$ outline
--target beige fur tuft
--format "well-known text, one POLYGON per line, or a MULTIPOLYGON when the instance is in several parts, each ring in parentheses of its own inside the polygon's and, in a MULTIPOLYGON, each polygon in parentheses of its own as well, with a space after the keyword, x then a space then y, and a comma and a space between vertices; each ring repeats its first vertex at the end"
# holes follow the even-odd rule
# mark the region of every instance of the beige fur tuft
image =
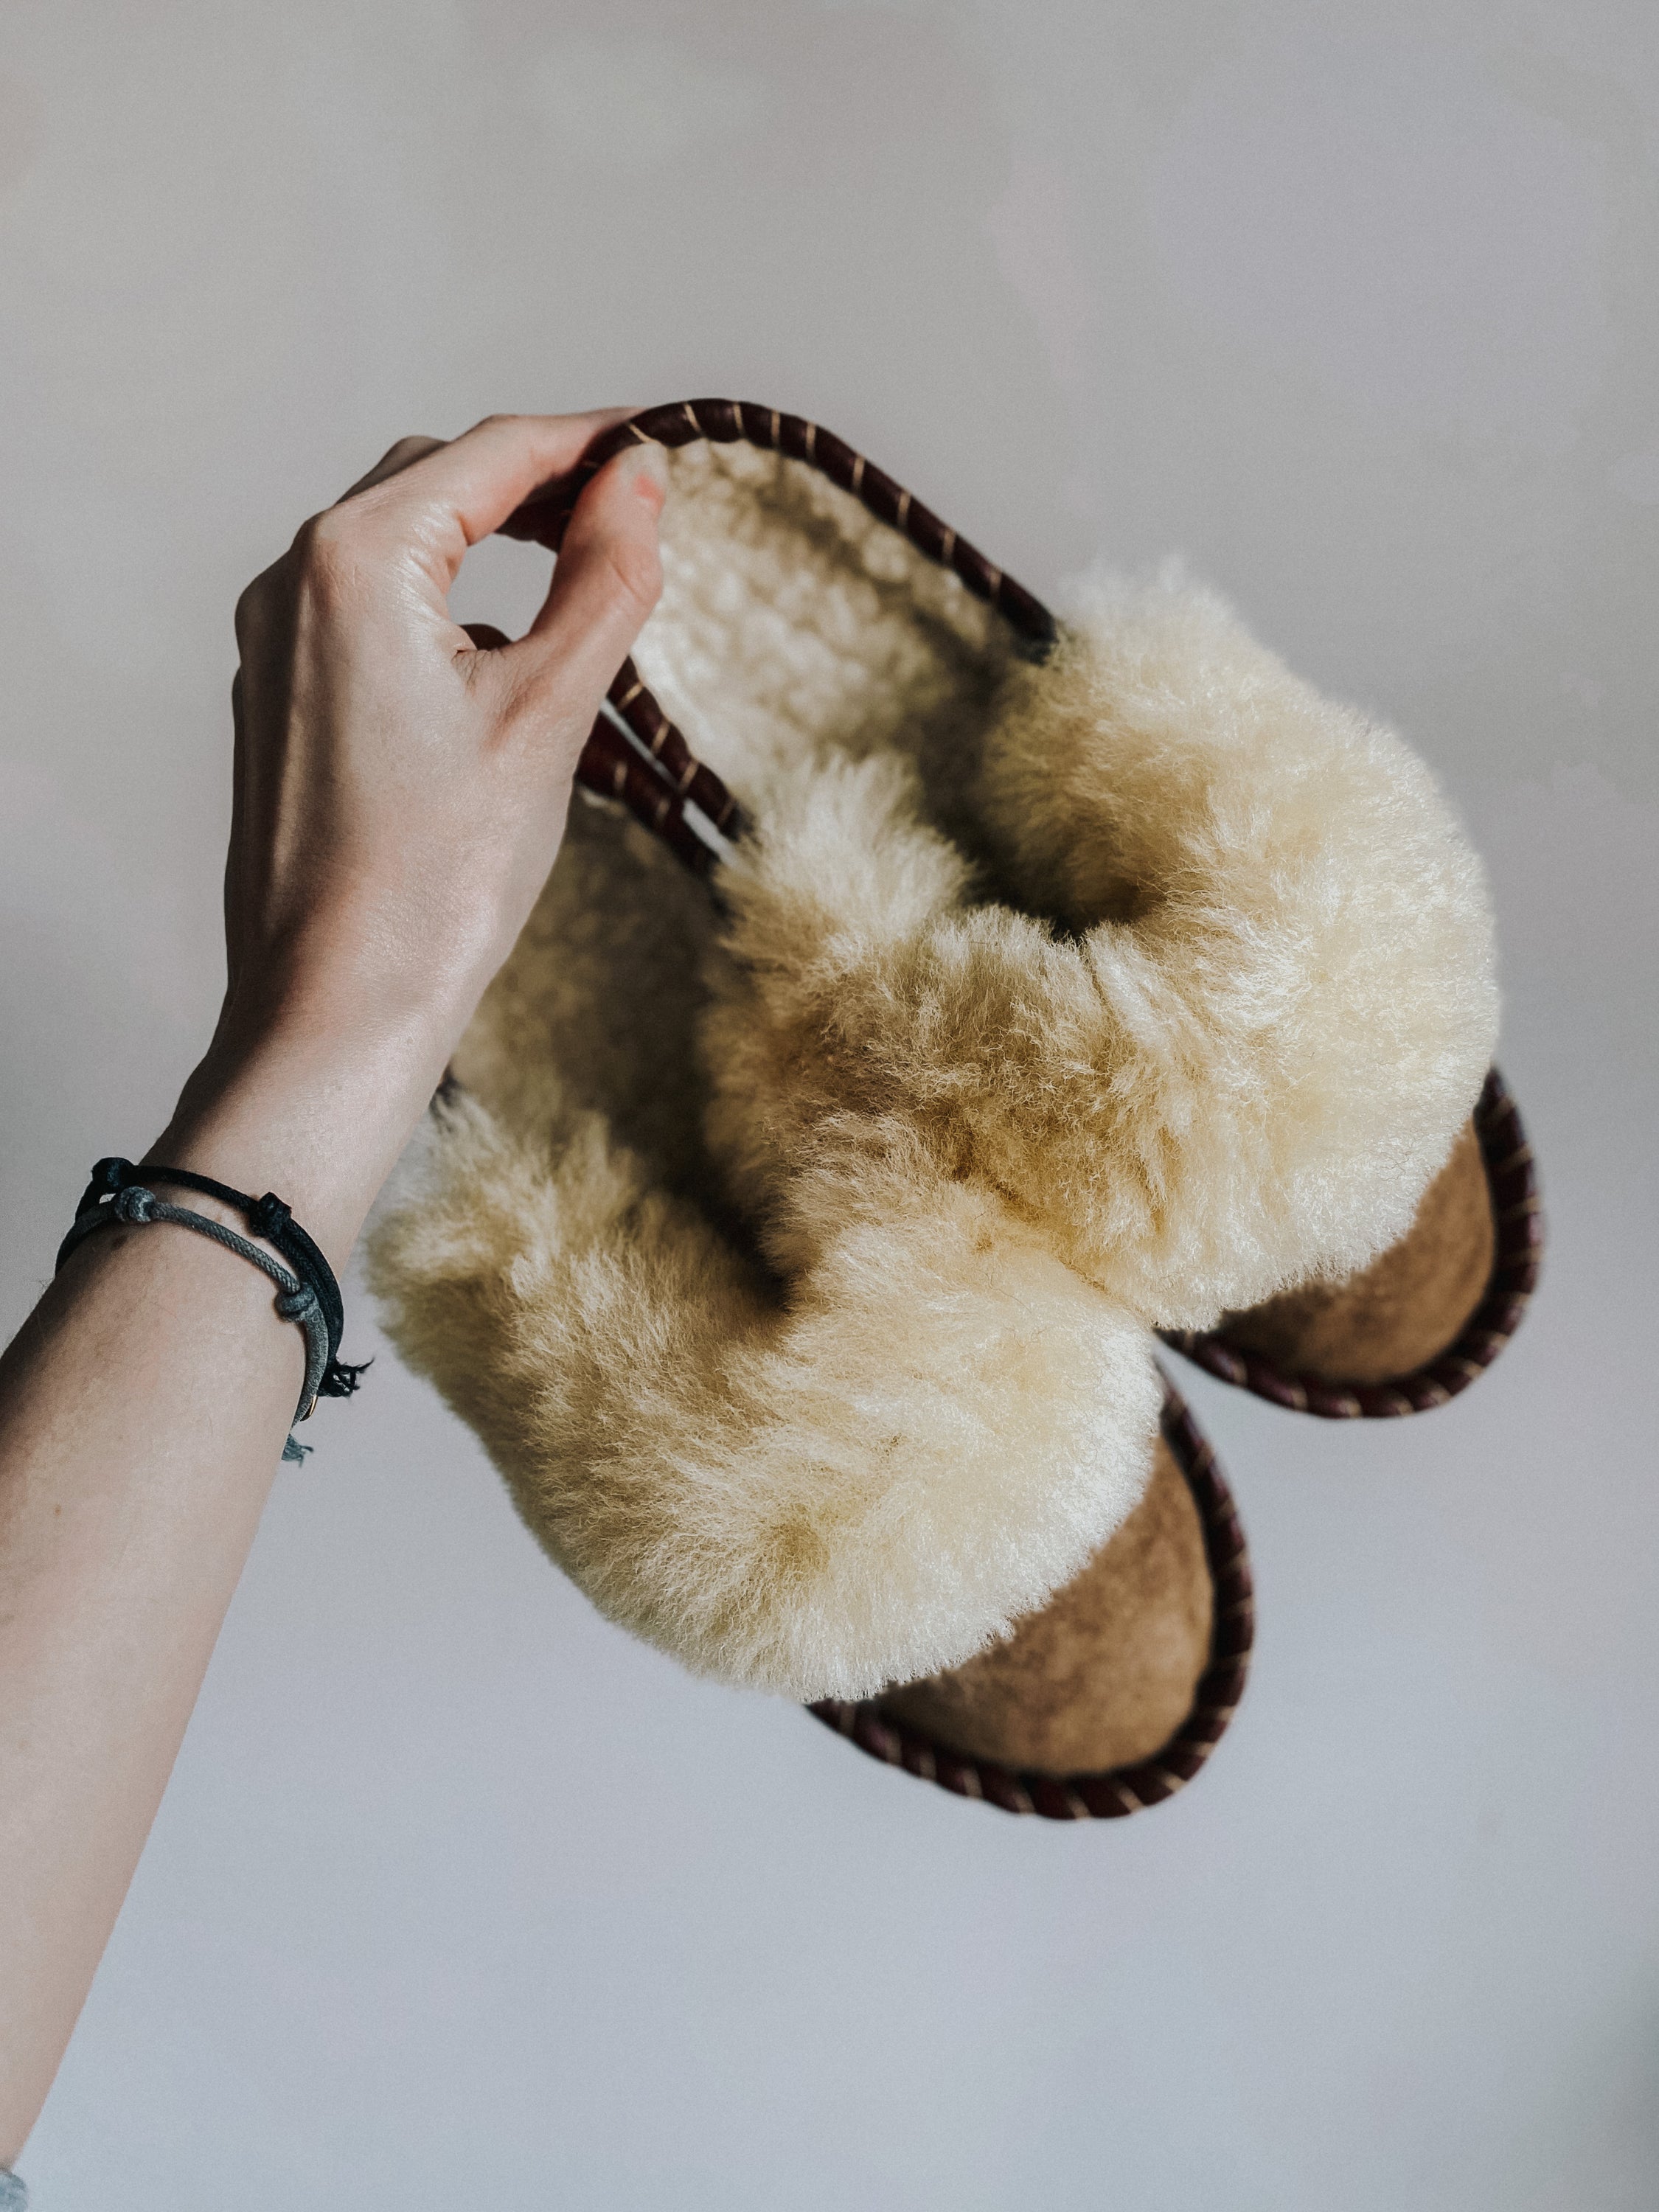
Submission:
MULTIPOLYGON (((1423 765, 1395 736, 1322 699, 1249 638, 1218 601, 1169 583, 1146 592, 1097 584, 1050 662, 1012 673, 983 744, 981 811, 1012 882, 1059 926, 975 898, 963 857, 923 821, 915 780, 896 756, 801 765, 773 779, 763 834, 727 869, 733 954, 708 1030, 714 1139, 750 1199, 781 1191, 822 1131, 918 1129, 943 1170, 997 1188, 1071 1265, 1155 1325, 1196 1328, 1311 1275, 1350 1273, 1403 1234, 1477 1095, 1496 1035, 1490 922, 1480 870, 1423 765)), ((788 1262, 786 1222, 773 1231, 776 1256, 788 1262)))
POLYGON ((368 1259, 394 1340, 482 1434, 540 1540, 605 1612, 702 1671, 799 1696, 854 1696, 958 1663, 1071 1577, 1133 1507, 1145 1481, 1158 1394, 1149 1328, 1198 1325, 1316 1273, 1351 1271, 1402 1233, 1479 1091, 1496 1025, 1489 922, 1480 874, 1425 769, 1396 738, 1296 680, 1212 599, 1180 586, 1088 585, 1052 659, 1028 667, 1000 623, 849 500, 795 465, 733 447, 681 453, 665 522, 665 596, 638 655, 647 677, 760 823, 720 876, 725 914, 641 832, 581 807, 533 921, 457 1056, 469 1097, 441 1111, 380 1214, 368 1259))
POLYGON ((479 1432, 544 1546, 608 1614, 701 1671, 797 1696, 859 1696, 964 1659, 1078 1571, 1136 1503, 1146 1480, 1159 1391, 1145 1330, 1065 1266, 986 1189, 945 1180, 897 1136, 880 1164, 822 1157, 804 1180, 800 1209, 817 1233, 786 1290, 691 1202, 665 1194, 641 1158, 614 1143, 597 1113, 565 1110, 550 1085, 545 1138, 528 1145, 471 1098, 438 1109, 372 1238, 368 1269, 398 1347, 479 1432))

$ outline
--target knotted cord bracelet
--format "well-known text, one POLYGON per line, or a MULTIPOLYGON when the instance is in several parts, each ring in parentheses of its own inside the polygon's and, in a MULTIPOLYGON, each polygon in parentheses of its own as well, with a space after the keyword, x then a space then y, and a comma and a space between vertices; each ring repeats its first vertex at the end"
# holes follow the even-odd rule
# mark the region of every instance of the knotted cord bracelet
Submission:
MULTIPOLYGON (((306 1374, 295 1421, 308 1419, 319 1395, 346 1396, 356 1391, 365 1365, 340 1363, 337 1352, 343 1325, 343 1306, 336 1278, 321 1250, 293 1218, 288 1205, 269 1192, 258 1200, 191 1170, 155 1165, 140 1168, 113 1155, 98 1162, 57 1257, 57 1269, 85 1238, 108 1224, 140 1227, 161 1221, 189 1228, 252 1262, 276 1285, 276 1312, 301 1328, 307 1346, 306 1374), (252 1232, 279 1250, 290 1265, 285 1267, 258 1246, 222 1223, 158 1198, 152 1184, 177 1185, 214 1198, 240 1213, 252 1232)), ((289 1437, 283 1455, 284 1461, 301 1461, 307 1449, 289 1437)))

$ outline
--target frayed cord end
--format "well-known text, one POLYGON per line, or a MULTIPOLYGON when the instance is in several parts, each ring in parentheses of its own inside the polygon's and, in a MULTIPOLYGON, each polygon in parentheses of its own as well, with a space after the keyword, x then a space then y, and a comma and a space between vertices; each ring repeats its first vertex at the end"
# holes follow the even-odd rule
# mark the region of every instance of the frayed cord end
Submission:
POLYGON ((345 1398, 356 1394, 362 1376, 373 1364, 373 1359, 354 1364, 331 1360, 318 1387, 318 1395, 336 1398, 345 1398))

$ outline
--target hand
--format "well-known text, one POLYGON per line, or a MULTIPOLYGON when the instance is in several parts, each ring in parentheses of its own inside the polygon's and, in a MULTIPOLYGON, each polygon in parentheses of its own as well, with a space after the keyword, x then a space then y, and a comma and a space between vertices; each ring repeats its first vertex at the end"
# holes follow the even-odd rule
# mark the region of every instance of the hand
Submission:
POLYGON ((446 599, 466 551, 538 491, 556 490, 612 416, 490 418, 452 443, 405 439, 337 504, 303 526, 289 552, 250 586, 239 604, 235 798, 225 890, 228 988, 216 1037, 155 1158, 171 1152, 236 1183, 278 1188, 301 1214, 308 1203, 325 1244, 348 1243, 483 990, 512 946, 557 852, 576 758, 605 690, 660 588, 655 531, 665 482, 660 449, 645 445, 615 459, 577 502, 544 605, 523 640, 481 645, 450 619, 446 599), (298 1118, 299 1142, 280 1139, 298 1118))

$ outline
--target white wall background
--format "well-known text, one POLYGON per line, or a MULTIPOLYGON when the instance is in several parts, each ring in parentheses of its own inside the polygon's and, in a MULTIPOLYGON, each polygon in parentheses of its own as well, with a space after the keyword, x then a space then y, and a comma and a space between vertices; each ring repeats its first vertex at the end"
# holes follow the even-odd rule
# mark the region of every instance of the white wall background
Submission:
MULTIPOLYGON (((1012 1820, 880 1771, 790 1709, 696 1686, 597 1620, 520 1533, 471 1438, 387 1358, 276 1493, 147 1857, 25 2170, 43 2212, 380 2212, 1120 2208, 1127 2212, 1613 2212, 1659 2199, 1659 1483, 1655 1482, 1656 534, 1659 532, 1659 15, 1647 0, 285 0, 283 4, 11 0, 0 16, 0 1322, 34 1296, 90 1158, 148 1141, 205 1035, 215 999, 234 594, 293 531, 404 431, 453 432, 483 412, 732 392, 815 415, 870 452, 1041 592, 1099 548, 1131 564, 1180 548, 1310 675, 1397 720, 1441 769, 1491 860, 1503 926, 1507 1066, 1540 1150, 1553 1239, 1544 1289, 1517 1347, 1474 1393, 1415 1423, 1334 1431, 1194 1382, 1253 1537, 1263 1626, 1245 1711, 1199 1787, 1129 1824, 1068 1830, 1012 1820)), ((527 607, 535 564, 501 547, 464 585, 469 616, 527 607)))

